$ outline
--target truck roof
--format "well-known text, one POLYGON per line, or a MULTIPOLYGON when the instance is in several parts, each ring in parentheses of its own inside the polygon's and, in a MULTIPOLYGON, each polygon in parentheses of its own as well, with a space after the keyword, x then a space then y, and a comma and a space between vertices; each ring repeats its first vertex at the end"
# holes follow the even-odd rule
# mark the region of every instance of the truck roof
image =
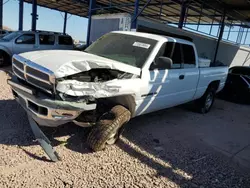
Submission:
POLYGON ((64 34, 59 32, 47 31, 38 30, 34 31, 29 30, 25 31, 15 31, 13 32, 18 32, 24 34, 36 33, 45 34, 52 34, 65 35, 70 36, 68 34, 64 34))
POLYGON ((137 36, 144 37, 157 40, 158 41, 166 41, 167 38, 167 41, 172 42, 176 42, 184 44, 193 45, 193 43, 187 40, 177 38, 168 36, 153 34, 140 32, 128 31, 115 31, 111 33, 119 33, 124 34, 137 36))

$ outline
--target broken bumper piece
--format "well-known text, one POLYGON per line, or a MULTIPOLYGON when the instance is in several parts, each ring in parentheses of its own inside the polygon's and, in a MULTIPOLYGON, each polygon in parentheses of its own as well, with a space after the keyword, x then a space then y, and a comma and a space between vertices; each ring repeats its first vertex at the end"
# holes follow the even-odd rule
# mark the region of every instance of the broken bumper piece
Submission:
POLYGON ((52 146, 50 141, 41 130, 35 121, 29 116, 28 115, 28 119, 33 133, 36 139, 36 141, 38 141, 40 145, 48 156, 53 162, 56 162, 60 160, 60 158, 59 156, 52 146))
POLYGON ((81 103, 56 100, 52 99, 47 96, 41 94, 39 95, 35 94, 33 89, 16 81, 12 80, 8 80, 8 83, 12 88, 13 93, 18 103, 27 111, 28 115, 32 117, 38 124, 44 126, 55 127, 69 122, 73 122, 82 112, 96 109, 96 104, 88 104, 83 102, 81 103))

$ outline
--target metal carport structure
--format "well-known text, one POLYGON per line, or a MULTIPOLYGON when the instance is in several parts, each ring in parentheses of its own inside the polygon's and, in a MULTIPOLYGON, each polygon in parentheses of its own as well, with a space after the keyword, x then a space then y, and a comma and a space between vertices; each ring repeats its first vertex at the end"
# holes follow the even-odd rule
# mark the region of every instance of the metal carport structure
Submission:
MULTIPOLYGON (((116 13, 125 12, 133 15, 132 24, 133 29, 136 25, 137 17, 140 16, 163 23, 175 25, 181 29, 193 25, 197 26, 197 29, 192 28, 191 30, 199 31, 199 26, 210 26, 206 35, 215 35, 213 36, 219 39, 216 47, 215 60, 220 41, 222 40, 225 26, 229 28, 227 40, 233 26, 239 27, 237 39, 234 43, 241 44, 246 44, 246 40, 250 24, 250 1, 244 0, 167 0, 92 0, 19 0, 19 30, 23 30, 23 4, 24 2, 32 4, 32 20, 31 29, 36 31, 37 9, 37 5, 59 11, 65 12, 63 32, 66 32, 67 16, 68 13, 74 15, 85 17, 89 19, 87 38, 87 42, 89 45, 89 38, 91 22, 91 15, 110 13, 116 13), (216 34, 212 33, 212 26, 218 26, 216 34)), ((2 26, 2 16, 3 0, 0 0, 1 7, 0 10, 0 26, 2 26)))

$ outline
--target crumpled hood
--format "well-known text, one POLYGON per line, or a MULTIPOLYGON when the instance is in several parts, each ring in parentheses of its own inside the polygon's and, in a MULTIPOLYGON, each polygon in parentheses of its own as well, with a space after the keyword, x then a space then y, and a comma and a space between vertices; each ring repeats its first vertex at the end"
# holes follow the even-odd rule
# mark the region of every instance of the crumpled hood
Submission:
POLYGON ((45 51, 38 51, 30 52, 19 54, 21 56, 52 71, 55 74, 56 78, 60 78, 71 75, 90 70, 90 69, 103 68, 119 70, 125 72, 131 73, 136 75, 140 75, 141 69, 136 67, 132 66, 116 61, 101 57, 96 55, 90 54, 84 52, 69 50, 47 50, 45 51))

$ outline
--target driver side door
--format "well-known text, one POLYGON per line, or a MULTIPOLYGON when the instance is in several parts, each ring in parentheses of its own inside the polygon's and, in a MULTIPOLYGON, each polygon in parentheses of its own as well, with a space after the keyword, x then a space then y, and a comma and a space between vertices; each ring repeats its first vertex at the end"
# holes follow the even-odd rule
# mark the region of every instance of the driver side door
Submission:
POLYGON ((157 64, 154 68, 151 67, 149 71, 150 76, 147 90, 142 94, 143 100, 142 104, 139 107, 137 111, 139 115, 144 114, 151 112, 178 105, 178 104, 182 103, 182 99, 180 97, 182 90, 182 84, 183 84, 181 67, 183 61, 183 57, 180 43, 170 42, 166 42, 162 47, 155 59, 156 62, 158 57, 162 56, 171 58, 173 62, 171 69, 169 69, 166 65, 165 69, 164 67, 157 68, 157 64))

